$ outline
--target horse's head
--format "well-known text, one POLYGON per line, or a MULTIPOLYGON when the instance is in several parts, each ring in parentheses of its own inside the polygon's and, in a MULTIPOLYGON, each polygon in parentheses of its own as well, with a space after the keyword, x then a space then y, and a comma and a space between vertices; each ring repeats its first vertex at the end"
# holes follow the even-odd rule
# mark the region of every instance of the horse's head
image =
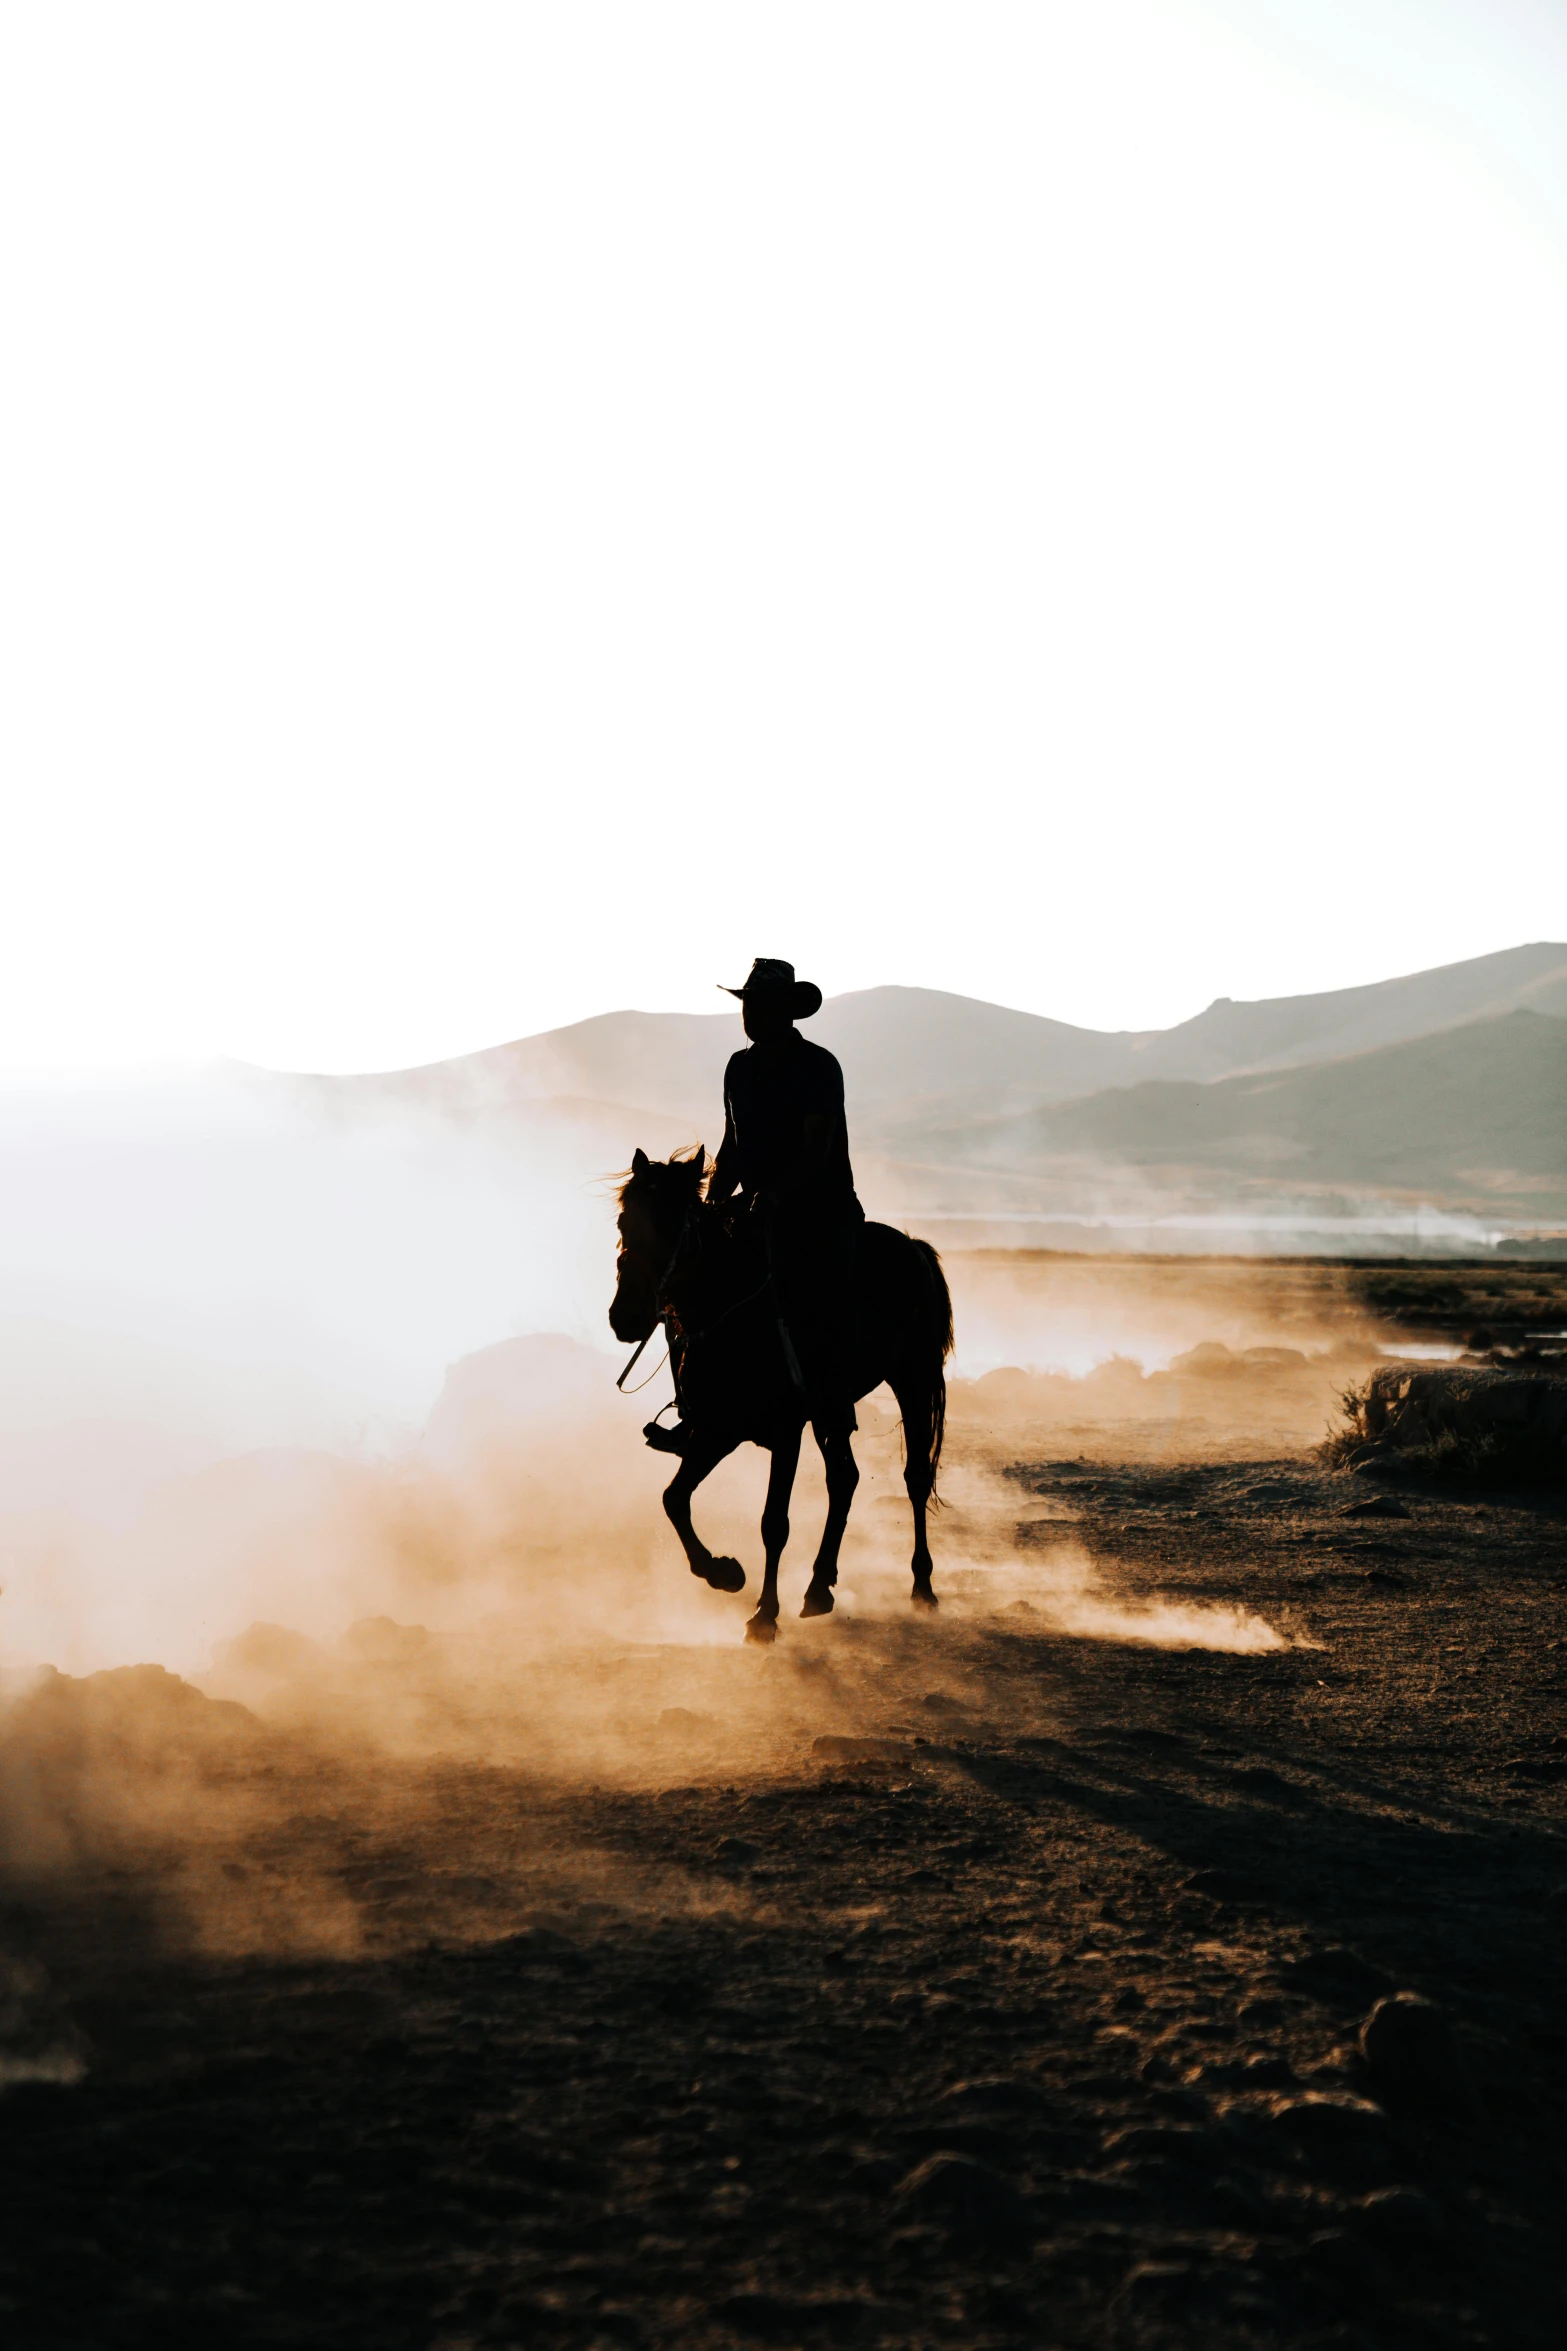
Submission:
POLYGON ((651 1162, 640 1148, 635 1152, 631 1172, 620 1188, 618 1226, 620 1240, 616 1288, 608 1315, 613 1333, 624 1342, 642 1341, 651 1335, 661 1310, 660 1295, 692 1210, 699 1200, 707 1163, 701 1144, 689 1152, 675 1155, 668 1162, 651 1162))

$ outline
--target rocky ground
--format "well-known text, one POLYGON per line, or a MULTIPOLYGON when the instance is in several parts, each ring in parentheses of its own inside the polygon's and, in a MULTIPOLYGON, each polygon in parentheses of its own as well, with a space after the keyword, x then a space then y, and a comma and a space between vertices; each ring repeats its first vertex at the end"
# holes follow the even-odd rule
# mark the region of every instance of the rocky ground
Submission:
MULTIPOLYGON (((991 1448, 1010 1522, 963 1570, 961 1510, 947 1523, 943 1616, 911 1622, 890 1586, 759 1655, 732 1644, 594 1652, 550 1664, 622 1727, 614 1768, 540 1772, 516 1754, 364 1758, 160 1683, 157 1737, 113 1726, 129 1690, 64 1684, 13 1715, 4 1794, 37 1828, 8 1875, 0 2022, 0 2310, 9 2343, 65 2351, 186 2341, 293 2346, 913 2346, 1552 2345, 1566 2335, 1563 1939, 1567 1932, 1567 1511, 1547 1498, 1330 1477, 1307 1457, 1159 1460, 1109 1433, 1060 1460, 991 1448), (108 1765, 155 1781, 135 1834, 91 1828, 108 1765), (1052 1595, 1082 1588, 1085 1559, 1121 1615, 1107 1630, 1069 1631, 1052 1595), (1229 1647, 1179 1646, 1180 1624, 1211 1624, 1229 1647)), ((958 1489, 988 1443, 959 1435, 958 1489)), ((522 1708, 546 1706, 539 1676, 516 1683, 522 1708)))

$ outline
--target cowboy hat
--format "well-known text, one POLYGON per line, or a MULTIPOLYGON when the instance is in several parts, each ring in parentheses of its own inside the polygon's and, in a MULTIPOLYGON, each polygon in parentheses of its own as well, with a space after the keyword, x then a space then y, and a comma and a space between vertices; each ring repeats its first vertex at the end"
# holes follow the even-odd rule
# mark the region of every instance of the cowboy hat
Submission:
POLYGON ((815 984, 797 980, 792 962, 757 957, 745 982, 739 987, 732 988, 720 983, 726 992, 743 1000, 749 995, 773 997, 788 996, 790 1019, 808 1019, 819 1010, 823 1001, 822 991, 815 984))

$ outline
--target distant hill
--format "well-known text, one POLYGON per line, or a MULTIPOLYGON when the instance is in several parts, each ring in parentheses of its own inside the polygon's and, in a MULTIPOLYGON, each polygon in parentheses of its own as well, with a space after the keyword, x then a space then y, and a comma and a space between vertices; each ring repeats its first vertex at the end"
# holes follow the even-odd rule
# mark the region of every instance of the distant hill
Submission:
POLYGON ((1295 1066, 1399 1042, 1520 1008, 1567 1017, 1567 945, 1539 943, 1361 987, 1315 995, 1249 1002, 1219 999, 1202 1014, 1135 1047, 1140 1076, 1208 1080, 1247 1071, 1295 1066))
MULTIPOLYGON (((853 1138, 860 1146, 885 1147, 908 1128, 996 1118, 1155 1078, 1207 1081, 1246 1071, 1296 1066, 1523 1008, 1567 1016, 1567 945, 1542 943, 1348 991, 1248 1003, 1220 1000, 1193 1019, 1167 1031, 1101 1032, 939 991, 887 986, 830 999, 807 1031, 842 1059, 850 1097, 853 1138)), ((626 1010, 423 1068, 374 1076, 299 1080, 335 1103, 413 1100, 468 1114, 570 1099, 583 1113, 593 1103, 644 1112, 663 1127, 674 1120, 715 1147, 723 1064, 744 1039, 737 1014, 657 1014, 626 1010)))
POLYGON ((1262 1185, 1303 1195, 1323 1192, 1401 1193, 1510 1215, 1567 1215, 1567 1018, 1516 1011, 1427 1036, 1289 1070, 1194 1082, 1155 1081, 1111 1089, 1023 1116, 938 1129, 909 1122, 898 1139, 900 1161, 951 1175, 960 1168, 1025 1179, 1049 1189, 1135 1174, 1162 1192, 1253 1192, 1262 1185))
MULTIPOLYGON (((830 999, 808 1029, 844 1063, 854 1155, 864 1198, 890 1216, 1006 1219, 1301 1207, 1341 1191, 1332 1213, 1353 1215, 1377 1199, 1469 1208, 1509 1220, 1567 1217, 1567 1087, 1559 1058, 1567 1027, 1567 944, 1540 943, 1367 986, 1298 998, 1218 1003, 1169 1031, 1100 1032, 939 991, 887 986, 830 999)), ((660 1155, 683 1141, 719 1142, 722 1067, 743 1038, 737 1014, 658 1014, 618 1012, 424 1068, 378 1075, 270 1079, 339 1118, 416 1108, 517 1140, 569 1134, 582 1165, 603 1171, 626 1165, 636 1144, 660 1155)))

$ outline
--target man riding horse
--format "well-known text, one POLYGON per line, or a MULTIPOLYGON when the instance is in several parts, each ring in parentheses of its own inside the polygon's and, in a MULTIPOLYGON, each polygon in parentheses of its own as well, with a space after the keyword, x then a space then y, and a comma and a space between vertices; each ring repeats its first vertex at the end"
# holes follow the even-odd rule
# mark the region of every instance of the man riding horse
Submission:
POLYGON ((681 1457, 663 1504, 695 1575, 719 1591, 739 1592, 747 1579, 738 1560, 712 1554, 692 1525, 691 1497, 719 1462, 747 1441, 770 1452, 771 1468, 761 1527, 765 1552, 762 1591, 747 1637, 770 1642, 777 1632, 779 1565, 789 1534, 789 1501, 804 1429, 810 1424, 823 1457, 829 1507, 801 1613, 808 1618, 832 1612, 840 1548, 858 1476, 852 1449, 856 1401, 885 1383, 896 1397, 904 1433, 904 1480, 913 1513, 912 1599, 922 1608, 936 1605, 925 1520, 942 1451, 946 1401, 944 1363, 952 1344, 951 1301, 938 1256, 928 1243, 863 1217, 849 1163, 842 1074, 835 1057, 799 1036, 793 1023, 820 1008, 820 990, 796 980, 790 964, 761 959, 739 990, 749 1046, 732 1056, 725 1073, 725 1138, 710 1176, 701 1147, 657 1163, 638 1150, 619 1194, 619 1258, 610 1321, 617 1338, 641 1348, 661 1324, 668 1335, 683 1424, 675 1431, 649 1425, 648 1443, 681 1457))
MULTIPOLYGON (((724 1075, 725 1130, 706 1190, 707 1207, 724 1211, 737 1195, 740 1213, 757 1221, 786 1362, 820 1437, 848 1434, 857 1426, 849 1387, 849 1326, 856 1244, 865 1214, 855 1192, 849 1155, 842 1069, 833 1053, 801 1036, 793 1023, 819 1011, 823 994, 813 983, 797 981, 792 963, 758 957, 742 987, 724 990, 740 999, 748 1045, 731 1056, 724 1075)), ((651 1423, 644 1432, 651 1447, 676 1454, 684 1450, 685 1432, 651 1423)))

